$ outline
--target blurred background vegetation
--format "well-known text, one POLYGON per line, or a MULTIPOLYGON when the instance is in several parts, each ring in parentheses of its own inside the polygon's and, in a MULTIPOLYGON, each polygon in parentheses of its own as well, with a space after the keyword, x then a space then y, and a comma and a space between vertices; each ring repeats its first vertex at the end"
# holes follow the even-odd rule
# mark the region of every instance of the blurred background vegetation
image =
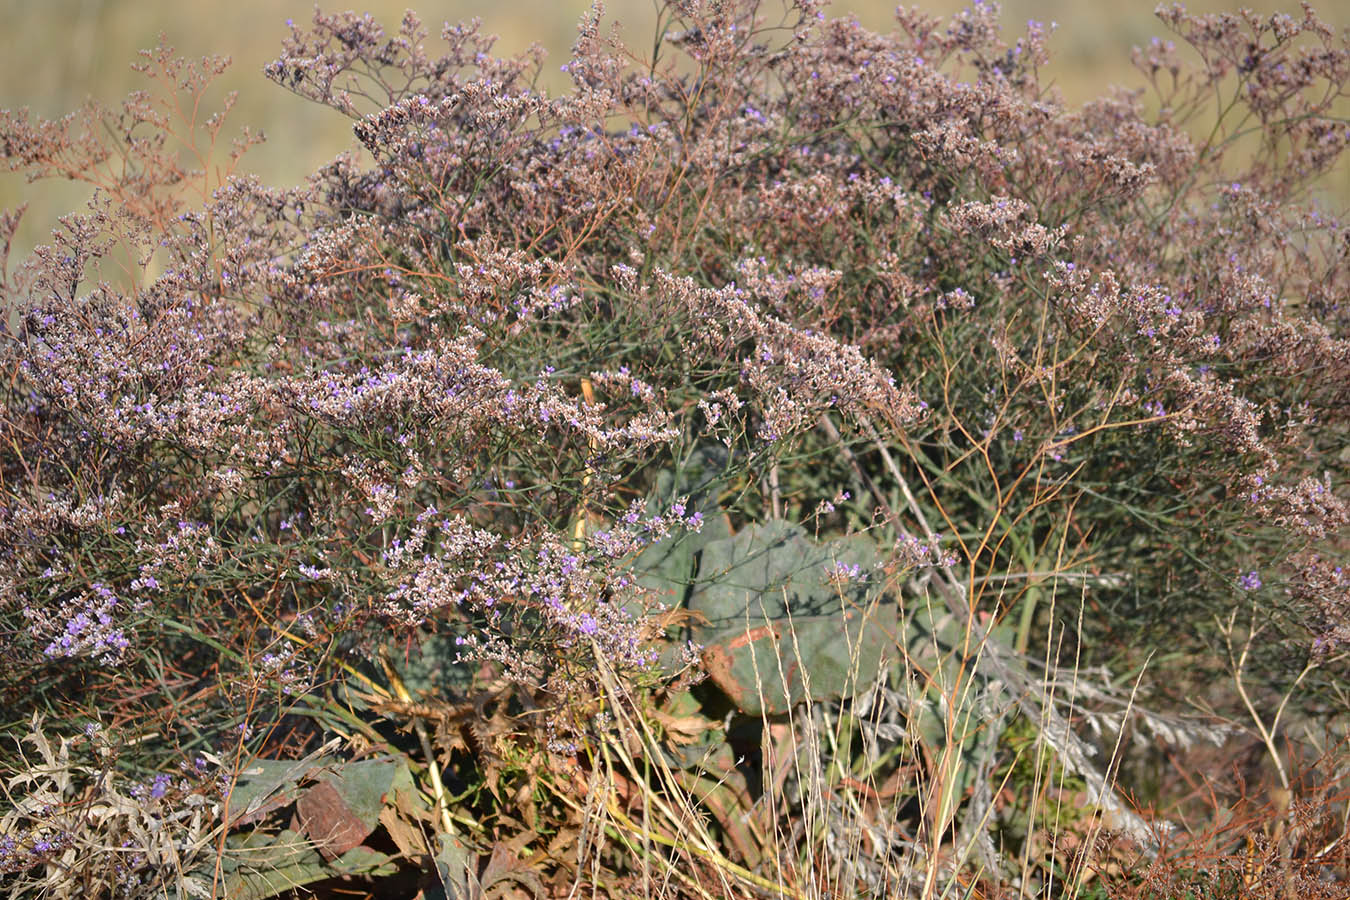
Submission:
MULTIPOLYGON (((0 0, 0 30, 7 52, 0 56, 0 108, 29 107, 34 114, 55 118, 74 109, 88 96, 114 107, 130 91, 148 86, 144 77, 130 69, 138 49, 154 47, 160 33, 184 56, 227 55, 234 60, 211 98, 217 102, 229 91, 239 91, 238 101, 225 134, 231 136, 243 125, 264 132, 269 140, 246 155, 242 168, 277 186, 291 185, 353 143, 349 120, 293 95, 263 78, 262 67, 278 55, 289 17, 304 25, 315 7, 303 0, 0 0)), ((1142 87, 1142 78, 1130 65, 1130 48, 1169 34, 1154 15, 1155 0, 1119 0, 1109 3, 1083 3, 1072 0, 1006 0, 1001 7, 1006 39, 1016 39, 1029 19, 1058 24, 1050 43, 1052 59, 1042 79, 1072 105, 1100 96, 1110 85, 1142 87)), ((590 6, 589 0, 441 0, 413 6, 432 35, 428 45, 435 48, 442 23, 480 17, 484 32, 498 35, 497 55, 511 56, 537 41, 548 50, 543 86, 556 93, 569 85, 559 67, 568 57, 578 19, 590 6)), ((46 237, 59 215, 82 207, 87 189, 53 182, 27 186, 22 177, 0 171, 0 209, 30 204, 13 252, 17 258, 46 237)), ((609 0, 605 20, 619 22, 631 47, 648 48, 656 19, 653 0, 609 0)), ((873 30, 889 30, 894 6, 880 0, 837 0, 829 7, 831 16, 853 15, 873 30)), ((395 30, 408 1, 361 0, 357 7, 374 15, 388 30, 395 30)), ((1339 30, 1350 25, 1350 2, 1326 0, 1314 6, 1321 17, 1339 30)), ((1295 1, 1260 0, 1243 4, 1261 13, 1301 14, 1295 1)), ((1185 5, 1193 12, 1233 11, 1240 0, 1198 0, 1185 5)), ((1329 188, 1340 208, 1350 201, 1350 173, 1342 170, 1329 188)), ((968 4, 959 0, 924 0, 919 7, 932 14, 949 14, 968 4)), ((766 12, 777 12, 775 0, 765 0, 766 12)))

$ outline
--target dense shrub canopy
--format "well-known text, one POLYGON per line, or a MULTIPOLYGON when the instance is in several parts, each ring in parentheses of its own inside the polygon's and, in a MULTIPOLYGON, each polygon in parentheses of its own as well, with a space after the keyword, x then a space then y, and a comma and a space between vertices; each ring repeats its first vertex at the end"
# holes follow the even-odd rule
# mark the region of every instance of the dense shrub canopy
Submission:
MULTIPOLYGON (((0 463, 0 607, 8 658, 0 684, 14 734, 38 711, 71 728, 143 729, 129 776, 208 750, 216 761, 319 742, 329 683, 379 671, 381 649, 446 635, 489 676, 522 686, 550 754, 575 755, 608 720, 595 707, 617 677, 632 690, 661 689, 678 676, 680 592, 654 590, 633 568, 644 547, 700 532, 714 518, 731 533, 786 517, 822 536, 866 534, 881 554, 871 577, 896 587, 926 572, 953 615, 1009 631, 985 638, 1006 682, 1021 657, 1136 673, 1152 653, 1180 692, 1233 662, 1207 650, 1264 627, 1242 660, 1274 685, 1341 691, 1350 583, 1345 573, 1350 234, 1314 190, 1350 140, 1342 111, 1350 53, 1316 18, 1159 15, 1203 60, 1191 69, 1171 43, 1156 42, 1136 57, 1149 89, 1067 109, 1037 81, 1047 35, 1037 22, 1008 45, 986 3, 943 23, 902 8, 890 35, 824 17, 813 0, 782 10, 739 2, 666 4, 652 59, 601 35, 598 10, 582 21, 564 96, 534 90, 542 54, 500 60, 473 27, 446 27, 437 57, 413 14, 391 35, 367 17, 315 13, 265 73, 277 84, 351 117, 360 146, 289 191, 186 166, 164 137, 177 131, 150 95, 52 123, 0 115, 0 140, 12 169, 96 183, 96 200, 2 282, 14 327, 0 345, 5 380, 0 463), (727 450, 714 497, 669 476, 716 443, 727 450)), ((31 815, 0 871, 26 871, 73 845, 31 815)), ((171 93, 198 96, 218 64, 186 65, 161 48, 144 65, 171 93)), ((174 790, 220 799, 204 774, 174 790)), ((1166 707, 1169 685, 1145 676, 1143 689, 1166 707)), ((1083 752, 1058 739, 1070 769, 1083 752)))

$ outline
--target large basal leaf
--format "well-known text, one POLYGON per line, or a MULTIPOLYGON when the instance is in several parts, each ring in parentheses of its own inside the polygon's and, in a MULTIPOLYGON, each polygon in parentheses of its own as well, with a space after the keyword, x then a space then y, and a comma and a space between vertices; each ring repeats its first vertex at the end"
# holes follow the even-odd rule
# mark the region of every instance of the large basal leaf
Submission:
POLYGON ((457 643, 454 635, 437 633, 424 636, 410 647, 400 642, 397 646, 399 660, 399 673, 413 697, 466 698, 472 694, 476 664, 460 659, 464 648, 457 643))
POLYGON ((337 744, 330 743, 300 760, 253 759, 239 773, 229 793, 229 817, 231 825, 242 825, 261 820, 270 812, 294 801, 298 795, 298 786, 313 773, 327 766, 340 764, 341 760, 326 754, 337 744))
MULTIPOLYGON (((981 738, 988 729, 1001 729, 1004 716, 1013 702, 1001 684, 984 679, 978 672, 974 661, 981 651, 982 635, 978 629, 967 630, 964 624, 946 609, 933 607, 925 598, 904 611, 902 628, 905 639, 905 663, 894 675, 893 682, 904 686, 909 703, 907 713, 910 733, 920 746, 935 754, 949 744, 958 749, 957 765, 953 771, 955 796, 965 791, 979 772, 981 738)), ((990 637, 1006 645, 1012 640, 1012 627, 998 624, 990 631, 990 637)))
POLYGON ((473 887, 477 887, 477 857, 471 848, 463 841, 451 834, 438 834, 439 850, 434 858, 437 879, 422 892, 426 900, 471 900, 473 887))
POLYGON ((699 532, 678 530, 646 548, 631 565, 637 584, 656 593, 661 600, 671 606, 682 605, 694 575, 699 554, 708 543, 727 537, 730 533, 725 517, 717 505, 718 495, 723 487, 723 476, 729 464, 729 451, 720 444, 707 444, 696 449, 679 468, 660 472, 647 509, 648 515, 660 515, 680 497, 686 498, 686 515, 701 513, 705 520, 699 532))
POLYGON ((364 846, 359 846, 328 862, 315 850, 312 842, 296 832, 286 829, 275 836, 258 831, 231 836, 221 860, 221 870, 224 877, 224 896, 234 900, 263 900, 312 883, 343 875, 380 876, 394 874, 398 869, 388 856, 364 846))
POLYGON ((390 857, 361 844, 379 824, 382 810, 414 795, 415 785, 405 759, 396 755, 348 763, 317 752, 301 760, 253 760, 241 772, 231 792, 234 825, 254 823, 292 803, 303 832, 288 829, 273 835, 260 828, 230 834, 221 861, 226 897, 261 900, 307 884, 342 875, 391 875, 397 868, 390 857))
POLYGON ((688 607, 708 621, 693 628, 693 639, 704 647, 703 660, 711 678, 745 714, 779 714, 801 701, 850 697, 869 684, 898 652, 896 603, 884 596, 874 568, 878 558, 872 542, 861 536, 824 543, 815 542, 798 526, 778 519, 703 545, 695 580, 688 595, 688 607), (842 581, 831 576, 839 571, 853 572, 842 581))
POLYGON ((395 804, 395 792, 409 793, 416 790, 405 760, 397 755, 345 763, 331 775, 305 791, 296 804, 297 814, 307 836, 318 844, 318 849, 327 858, 335 858, 360 845, 379 824, 381 810, 395 804))

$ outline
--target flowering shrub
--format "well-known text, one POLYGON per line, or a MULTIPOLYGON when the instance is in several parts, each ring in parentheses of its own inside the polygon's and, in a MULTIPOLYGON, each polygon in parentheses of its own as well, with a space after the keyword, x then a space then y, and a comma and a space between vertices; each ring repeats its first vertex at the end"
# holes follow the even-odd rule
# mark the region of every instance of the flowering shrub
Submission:
MULTIPOLYGON (((1156 42, 1135 57, 1152 94, 1116 92, 1076 110, 1063 107, 1037 80, 1048 34, 1036 22, 1009 46, 998 33, 995 6, 979 3, 946 23, 901 8, 894 33, 876 35, 805 0, 787 7, 667 2, 650 60, 601 35, 598 9, 582 20, 562 97, 535 90, 540 53, 499 60, 474 27, 446 27, 439 57, 411 12, 392 36, 367 16, 316 13, 265 72, 278 85, 350 117, 360 147, 285 191, 210 164, 222 119, 173 123, 174 95, 197 99, 223 63, 184 64, 161 46, 144 66, 168 93, 51 122, 0 114, 0 143, 11 169, 95 183, 95 200, 1 282, 14 314, 0 350, 5 377, 0 499, 0 609, 10 662, 0 683, 14 722, 44 709, 68 724, 97 719, 133 740, 142 771, 164 770, 198 747, 235 761, 297 753, 335 732, 418 751, 370 722, 394 708, 415 719, 444 834, 452 820, 436 760, 474 753, 501 803, 500 778, 521 777, 522 822, 541 821, 528 778, 546 768, 558 792, 576 766, 611 773, 605 736, 715 732, 655 707, 688 681, 678 662, 681 594, 653 591, 633 569, 644 550, 718 525, 732 532, 783 517, 873 539, 889 581, 942 605, 982 653, 980 703, 1033 723, 1117 829, 1147 845, 1143 823, 1120 803, 1048 693, 1066 637, 1080 666, 1134 667, 1164 642, 1197 655, 1181 672, 1222 671, 1212 619, 1232 609, 1279 627, 1248 663, 1282 686, 1314 660, 1313 694, 1344 688, 1338 653, 1350 631, 1341 566, 1345 545, 1350 231, 1314 194, 1350 139, 1337 110, 1350 80, 1350 49, 1315 18, 1158 14, 1203 60, 1191 70, 1171 43, 1156 42), (454 699, 491 721, 480 688, 534 717, 514 737, 518 760, 451 711, 413 705, 389 658, 448 635, 477 687, 454 699), (667 477, 713 442, 727 450, 714 495, 692 498, 667 477), (342 710, 384 671, 389 689, 342 710), (199 171, 184 166, 173 136, 198 153, 199 171)), ((977 858, 991 883, 1013 875, 988 836, 999 727, 961 737, 949 716, 891 761, 890 799, 918 798, 923 840, 839 854, 848 878, 884 892, 927 891, 977 858), (912 763, 936 788, 899 787, 912 763)), ((729 825, 721 871, 810 883, 797 864, 776 869, 729 825)), ((580 876, 543 840, 533 860, 561 881, 580 876)), ((842 591, 862 574, 856 562, 812 571, 842 591)), ((66 846, 24 849, 32 868, 66 846)), ((49 889, 84 876, 53 867, 49 889)), ((603 860, 625 878, 634 861, 603 860)), ((1154 718, 1150 734, 1181 734, 1154 718)))

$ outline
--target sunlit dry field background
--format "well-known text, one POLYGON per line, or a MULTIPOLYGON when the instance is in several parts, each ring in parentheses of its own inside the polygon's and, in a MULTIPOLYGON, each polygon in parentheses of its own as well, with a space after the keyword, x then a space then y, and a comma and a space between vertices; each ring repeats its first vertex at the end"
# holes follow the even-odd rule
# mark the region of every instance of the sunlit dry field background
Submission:
MULTIPOLYGON (((268 142, 250 151, 242 167, 276 186, 291 185, 353 143, 349 120, 297 97, 264 79, 262 67, 277 56, 290 17, 302 22, 312 15, 313 4, 297 0, 0 0, 0 29, 6 52, 0 55, 0 108, 28 107, 36 114, 55 117, 73 109, 88 96, 114 106, 127 92, 142 87, 144 79, 130 69, 136 50, 153 46, 161 32, 172 46, 188 56, 228 55, 233 61, 215 97, 232 90, 240 93, 232 124, 263 130, 268 142)), ((1130 48, 1169 34, 1154 15, 1154 0, 1120 0, 1086 3, 1069 0, 1009 0, 1001 5, 1006 36, 1016 38, 1030 18, 1058 25, 1050 44, 1053 57, 1043 80, 1073 105, 1100 95, 1111 85, 1140 87, 1143 79, 1130 66, 1130 48)), ((556 93, 568 84, 559 67, 568 56, 579 17, 590 7, 586 0, 494 0, 445 0, 413 6, 436 42, 442 24, 480 17, 485 32, 499 36, 498 55, 513 55, 537 41, 548 50, 543 86, 556 93)), ((14 252, 21 254, 45 237, 58 216, 81 205, 85 190, 64 185, 27 186, 20 177, 0 172, 0 206, 7 208, 28 201, 29 209, 14 252)), ((618 22, 631 47, 648 48, 656 18, 651 0, 613 0, 605 5, 607 22, 618 22)), ((894 6, 877 0, 839 0, 830 7, 831 16, 855 15, 866 26, 878 31, 892 27, 894 6)), ((393 30, 409 4, 400 0, 366 0, 356 5, 393 30)), ((1350 3, 1334 0, 1313 4, 1321 16, 1339 29, 1350 25, 1350 3)), ((1185 5, 1193 12, 1233 11, 1237 0, 1199 0, 1185 5)), ((1300 12, 1296 3, 1262 0, 1241 4, 1260 12, 1300 12)), ((948 14, 966 5, 958 0, 927 0, 918 6, 933 14, 948 14)), ((1340 200, 1350 199, 1350 174, 1342 171, 1328 188, 1340 200)), ((781 5, 767 0, 765 10, 774 15, 781 5)))

